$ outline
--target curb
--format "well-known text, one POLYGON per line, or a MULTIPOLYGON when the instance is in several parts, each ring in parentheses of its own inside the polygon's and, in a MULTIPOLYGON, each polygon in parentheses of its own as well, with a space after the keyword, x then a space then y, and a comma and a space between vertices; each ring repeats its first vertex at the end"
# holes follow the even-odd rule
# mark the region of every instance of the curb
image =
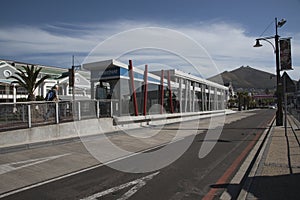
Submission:
POLYGON ((246 173, 241 183, 243 183, 239 194, 237 199, 242 200, 246 199, 247 195, 248 197, 248 192, 251 186, 253 179, 248 179, 249 176, 255 176, 255 175, 257 172, 260 164, 264 156, 265 151, 270 140, 270 136, 273 130, 274 126, 275 119, 273 119, 273 122, 272 122, 268 131, 264 137, 264 138, 261 144, 260 145, 259 149, 252 161, 252 165, 249 166, 248 173, 246 173))
POLYGON ((242 188, 249 188, 250 184, 252 183, 248 183, 247 179, 249 175, 257 173, 256 172, 259 164, 263 156, 267 142, 269 139, 269 134, 273 129, 273 125, 275 121, 275 115, 269 124, 268 123, 268 128, 266 128, 253 148, 235 175, 229 183, 230 184, 236 185, 240 185, 239 192, 238 190, 236 194, 233 198, 227 191, 224 191, 220 197, 220 199, 224 200, 235 199, 245 199, 248 193, 242 188))

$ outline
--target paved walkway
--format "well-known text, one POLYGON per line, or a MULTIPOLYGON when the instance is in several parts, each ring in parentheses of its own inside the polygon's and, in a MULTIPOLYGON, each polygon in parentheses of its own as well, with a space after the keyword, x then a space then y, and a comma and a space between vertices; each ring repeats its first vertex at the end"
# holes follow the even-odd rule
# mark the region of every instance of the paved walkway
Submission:
POLYGON ((300 141, 300 123, 291 116, 288 116, 287 125, 287 129, 283 126, 278 127, 274 126, 269 135, 264 147, 247 179, 239 196, 239 199, 299 199, 300 197, 300 141))

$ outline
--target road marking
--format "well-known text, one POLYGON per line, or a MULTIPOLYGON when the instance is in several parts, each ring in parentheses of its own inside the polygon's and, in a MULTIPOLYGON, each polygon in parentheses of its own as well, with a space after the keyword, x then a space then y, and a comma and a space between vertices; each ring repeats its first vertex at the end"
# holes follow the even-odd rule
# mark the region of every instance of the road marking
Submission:
MULTIPOLYGON (((253 161, 254 158, 255 160, 256 160, 251 169, 251 170, 248 175, 248 177, 253 176, 256 171, 257 171, 258 165, 261 159, 262 159, 262 155, 264 152, 270 136, 273 128, 273 124, 276 116, 274 116, 271 121, 267 124, 267 127, 260 137, 258 141, 252 149, 251 151, 233 178, 229 183, 232 184, 241 184, 243 179, 246 174, 247 169, 248 169, 253 161), (258 154, 256 159, 255 158, 256 154, 259 151, 259 154, 258 154), (263 145, 260 150, 259 149, 262 144, 263 142, 263 145)), ((220 197, 220 199, 225 200, 233 199, 232 198, 230 194, 229 194, 227 190, 225 190, 220 197)), ((243 189, 242 188, 240 192, 238 195, 238 199, 246 199, 247 192, 243 189)), ((245 181, 244 186, 248 187, 247 181, 245 181)))
POLYGON ((123 157, 117 158, 108 162, 99 164, 89 167, 73 172, 54 178, 50 179, 34 184, 8 192, 0 194, 0 199, 11 195, 31 189, 50 183, 66 178, 82 173, 101 167, 109 164, 112 163, 128 158, 156 149, 166 145, 170 143, 174 143, 182 140, 186 138, 184 136, 183 138, 179 138, 173 141, 161 144, 151 148, 143 150, 139 152, 133 153, 123 157))
POLYGON ((114 187, 98 193, 92 195, 81 200, 97 200, 97 198, 101 197, 106 195, 129 187, 134 186, 129 190, 121 197, 117 200, 125 200, 132 196, 133 195, 140 189, 145 185, 146 185, 147 181, 151 180, 154 176, 158 175, 161 172, 156 172, 154 173, 149 175, 132 181, 118 186, 114 187))
MULTIPOLYGON (((228 182, 228 180, 230 177, 241 164, 244 159, 259 140, 260 136, 264 133, 260 133, 259 131, 256 131, 256 135, 252 140, 241 153, 234 161, 221 177, 218 180, 215 184, 216 185, 218 185, 223 184, 228 182)), ((207 194, 201 199, 204 200, 210 200, 214 199, 216 194, 219 189, 217 188, 211 188, 207 194)), ((262 123, 258 126, 261 127, 262 127, 262 123)))
POLYGON ((27 167, 35 165, 52 160, 65 156, 69 155, 72 153, 69 153, 65 154, 59 155, 47 157, 42 158, 32 159, 21 161, 8 163, 0 165, 0 175, 13 171, 21 169, 27 167))

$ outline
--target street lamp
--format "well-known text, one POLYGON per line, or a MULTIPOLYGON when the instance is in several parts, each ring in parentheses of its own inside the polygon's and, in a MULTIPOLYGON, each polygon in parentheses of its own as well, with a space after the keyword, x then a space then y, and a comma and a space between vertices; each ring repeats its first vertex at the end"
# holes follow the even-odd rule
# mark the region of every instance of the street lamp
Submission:
POLYGON ((279 41, 278 28, 282 27, 286 22, 286 21, 287 20, 283 19, 278 22, 277 23, 277 18, 275 18, 275 36, 259 38, 256 39, 256 45, 255 43, 254 47, 260 47, 262 46, 260 43, 261 40, 265 41, 272 45, 274 52, 276 56, 276 66, 277 86, 277 93, 276 91, 277 97, 277 103, 276 122, 276 126, 282 126, 283 124, 283 120, 282 101, 282 84, 280 80, 280 73, 279 54, 279 49, 278 45, 279 41), (273 43, 268 40, 274 38, 275 40, 275 47, 273 43))

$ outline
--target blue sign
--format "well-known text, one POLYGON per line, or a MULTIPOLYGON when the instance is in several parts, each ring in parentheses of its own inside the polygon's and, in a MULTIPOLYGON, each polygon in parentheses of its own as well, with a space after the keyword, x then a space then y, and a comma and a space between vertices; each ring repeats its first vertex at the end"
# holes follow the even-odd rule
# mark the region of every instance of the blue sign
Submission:
POLYGON ((110 67, 105 70, 101 75, 101 77, 109 77, 116 76, 120 76, 120 68, 118 67, 113 66, 115 67, 110 67))

